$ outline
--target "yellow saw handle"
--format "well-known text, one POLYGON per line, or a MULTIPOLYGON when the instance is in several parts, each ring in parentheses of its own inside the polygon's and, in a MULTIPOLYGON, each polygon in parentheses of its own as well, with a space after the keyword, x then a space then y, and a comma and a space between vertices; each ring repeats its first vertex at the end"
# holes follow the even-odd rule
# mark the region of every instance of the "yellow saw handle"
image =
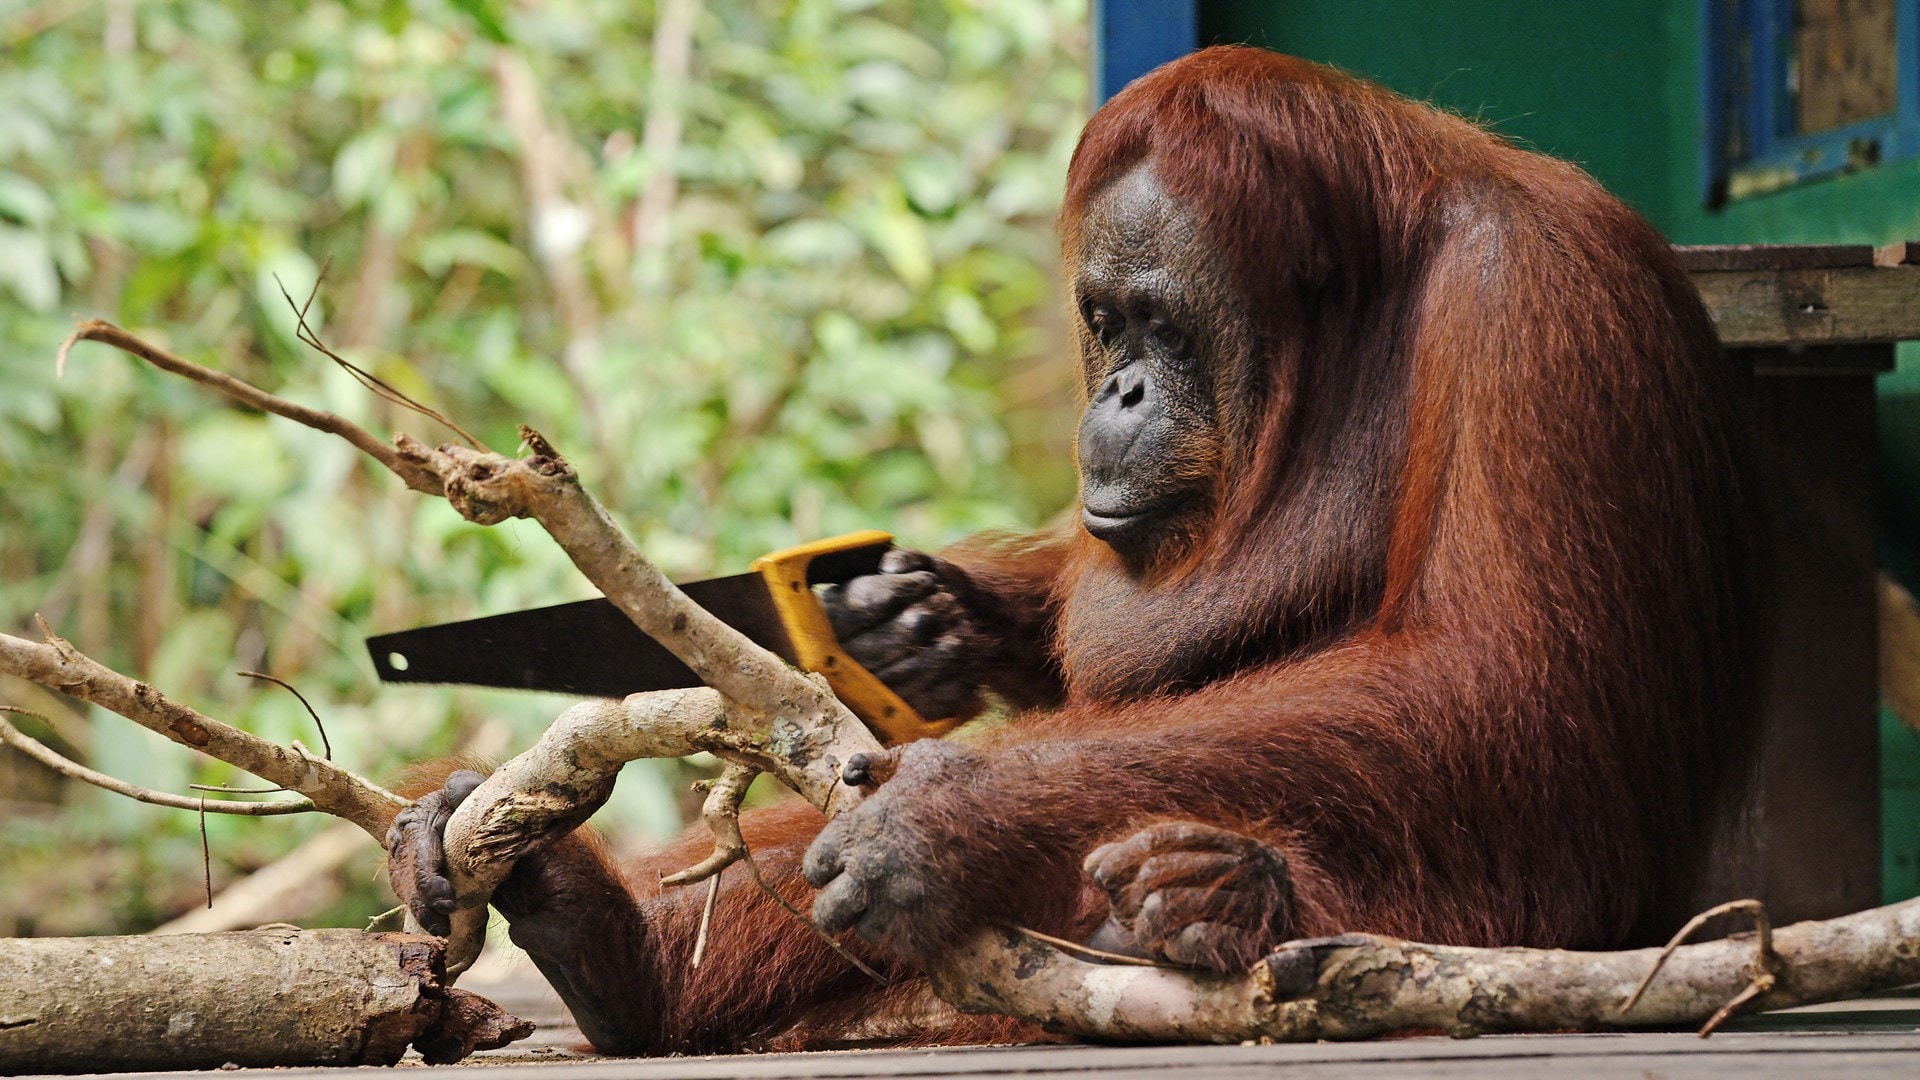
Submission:
POLYGON ((799 667, 822 675, 839 698, 885 743, 892 745, 945 734, 957 725, 957 719, 926 720, 874 675, 844 652, 832 631, 826 612, 809 584, 809 567, 817 557, 873 546, 892 547, 892 536, 884 531, 867 530, 816 541, 765 555, 755 560, 750 569, 763 577, 776 611, 792 643, 799 667))

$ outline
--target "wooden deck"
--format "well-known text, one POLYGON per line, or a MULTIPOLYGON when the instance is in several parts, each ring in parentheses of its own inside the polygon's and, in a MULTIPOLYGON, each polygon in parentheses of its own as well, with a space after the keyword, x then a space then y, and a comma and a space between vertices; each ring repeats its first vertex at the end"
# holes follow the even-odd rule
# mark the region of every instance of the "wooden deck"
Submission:
MULTIPOLYGON (((1416 1077, 1530 1077, 1683 1080, 1687 1078, 1920 1078, 1920 996, 1883 997, 1743 1018, 1707 1041, 1685 1032, 1593 1035, 1495 1036, 1464 1040, 1435 1036, 1367 1042, 1261 1046, 1044 1046, 860 1051, 645 1059, 600 1057, 576 1052, 580 1037, 559 1001, 528 965, 496 970, 501 980, 462 982, 540 1026, 532 1039, 449 1068, 485 1070, 487 1080, 792 1080, 800 1078, 1072 1077, 1076 1080, 1212 1080, 1216 1078, 1286 1076, 1325 1080, 1416 1077)), ((231 1070, 206 1076, 260 1075, 264 1080, 315 1080, 368 1069, 231 1070)))
MULTIPOLYGON (((1817 1077, 1827 1079, 1920 1077, 1920 998, 1851 1004, 1846 1011, 1757 1017, 1704 1041, 1688 1033, 1604 1035, 1493 1036, 1469 1040, 1423 1037, 1374 1042, 1263 1046, 1058 1046, 893 1050, 648 1059, 584 1057, 549 1045, 480 1055, 455 1069, 484 1069, 488 1080, 782 1080, 790 1078, 949 1077, 1071 1077, 1077 1080, 1212 1080, 1216 1078, 1281 1076, 1328 1080, 1418 1077, 1674 1080, 1725 1078, 1817 1077)), ((279 1069, 259 1074, 271 1080, 321 1080, 351 1071, 372 1075, 368 1070, 279 1069)), ((237 1070, 199 1075, 223 1077, 255 1071, 237 1070)))
POLYGON ((1725 1033, 1704 1042, 1689 1035, 1515 1036, 1458 1041, 1441 1038, 1408 1039, 1381 1043, 1211 1047, 1106 1047, 1070 1046, 902 1051, 871 1051, 743 1057, 638 1060, 608 1059, 552 1064, 504 1066, 488 1073, 501 1078, 540 1075, 546 1080, 665 1080, 669 1078, 817 1078, 991 1076, 1075 1076, 1095 1080, 1210 1080, 1214 1078, 1286 1076, 1330 1080, 1406 1077, 1452 1077, 1677 1078, 1819 1077, 1831 1080, 1920 1076, 1920 1037, 1909 1027, 1904 1034, 1810 1035, 1725 1033))

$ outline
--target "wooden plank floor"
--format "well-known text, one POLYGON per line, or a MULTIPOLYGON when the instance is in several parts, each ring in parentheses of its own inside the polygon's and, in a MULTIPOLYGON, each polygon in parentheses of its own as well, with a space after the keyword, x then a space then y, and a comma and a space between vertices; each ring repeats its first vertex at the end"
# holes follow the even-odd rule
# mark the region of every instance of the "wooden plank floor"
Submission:
MULTIPOLYGON (((655 1059, 609 1058, 575 1053, 580 1036, 553 993, 526 967, 501 981, 466 983, 540 1027, 531 1039, 451 1068, 485 1070, 485 1080, 779 1080, 890 1077, 1059 1077, 1063 1080, 1198 1080, 1280 1076, 1327 1080, 1428 1077, 1662 1080, 1762 1080, 1775 1077, 1920 1079, 1920 996, 1891 996, 1744 1018, 1707 1041, 1687 1033, 1509 1036, 1459 1040, 1436 1036, 1370 1042, 1263 1046, 1046 1046, 859 1051, 655 1059)), ((257 1074, 264 1080, 336 1080, 346 1071, 375 1076, 367 1069, 224 1070, 206 1077, 257 1074)), ((415 1057, 400 1067, 426 1068, 415 1057)))
POLYGON ((1098 1080, 1186 1080, 1283 1075, 1329 1080, 1353 1078, 1436 1077, 1695 1078, 1821 1077, 1830 1079, 1920 1077, 1920 1035, 1728 1034, 1703 1042, 1689 1035, 1517 1036, 1471 1040, 1411 1039, 1380 1043, 1252 1047, 1100 1047, 1078 1046, 851 1052, 718 1058, 589 1061, 540 1065, 510 1065, 488 1070, 490 1079, 542 1075, 542 1080, 718 1080, 725 1078, 797 1078, 1070 1076, 1098 1080))
MULTIPOLYGON (((1503 1036, 1458 1040, 1435 1036, 1371 1042, 1268 1046, 1174 1046, 1138 1047, 1062 1046, 893 1050, 661 1059, 615 1059, 572 1055, 579 1036, 557 999, 528 967, 509 969, 497 983, 470 986, 541 1026, 529 1042, 475 1059, 489 1066, 486 1080, 762 1080, 810 1078, 1056 1076, 1088 1080, 1185 1080, 1282 1075, 1327 1080, 1415 1077, 1618 1077, 1631 1079, 1829 1077, 1920 1078, 1920 995, 1878 998, 1744 1018, 1708 1041, 1685 1032, 1614 1035, 1503 1036)), ((283 1069, 273 1080, 294 1080, 283 1069)))
MULTIPOLYGON (((452 1069, 482 1069, 490 1080, 782 1080, 790 1078, 949 1077, 1058 1077, 1089 1080, 1213 1080, 1217 1078, 1286 1076, 1325 1080, 1414 1077, 1489 1077, 1622 1078, 1626 1080, 1761 1080, 1776 1077, 1816 1077, 1838 1080, 1920 1077, 1920 1036, 1910 1028, 1901 1034, 1728 1033, 1703 1041, 1686 1034, 1503 1036, 1458 1041, 1437 1037, 1369 1043, 1209 1047, 1108 1047, 1074 1046, 842 1052, 701 1058, 528 1060, 488 1065, 485 1058, 452 1069)), ((347 1070, 368 1075, 368 1070, 273 1069, 270 1080, 328 1080, 347 1070)), ((226 1077, 231 1071, 199 1075, 226 1077)))

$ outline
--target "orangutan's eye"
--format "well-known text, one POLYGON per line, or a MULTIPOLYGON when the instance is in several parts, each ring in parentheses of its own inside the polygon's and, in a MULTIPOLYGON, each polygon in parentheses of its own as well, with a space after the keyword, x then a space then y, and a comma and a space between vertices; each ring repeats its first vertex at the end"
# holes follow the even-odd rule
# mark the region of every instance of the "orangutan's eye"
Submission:
POLYGON ((1089 300, 1082 303, 1082 314, 1089 329, 1103 345, 1112 345, 1125 326, 1125 318, 1116 310, 1106 305, 1089 300))
POLYGON ((1150 332, 1154 341, 1165 354, 1172 358, 1183 359, 1187 356, 1189 343, 1187 336, 1177 325, 1164 319, 1156 318, 1150 324, 1150 332))

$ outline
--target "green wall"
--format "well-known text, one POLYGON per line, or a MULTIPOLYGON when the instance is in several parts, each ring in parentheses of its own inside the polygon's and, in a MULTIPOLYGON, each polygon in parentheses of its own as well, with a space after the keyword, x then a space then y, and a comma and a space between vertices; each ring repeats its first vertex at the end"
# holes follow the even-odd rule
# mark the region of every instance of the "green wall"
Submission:
POLYGON ((1669 97, 1660 81, 1627 74, 1665 71, 1672 65, 1670 34, 1665 32, 1666 4, 1653 0, 1619 0, 1607 3, 1426 0, 1240 0, 1202 4, 1201 41, 1250 43, 1334 65, 1473 118, 1531 147, 1582 163, 1610 189, 1653 218, 1663 206, 1676 160, 1691 154, 1690 142, 1663 123, 1648 123, 1648 116, 1665 116, 1669 97))
MULTIPOLYGON (((1517 142, 1577 162, 1679 243, 1887 242, 1920 238, 1920 160, 1902 161, 1733 203, 1721 210, 1705 209, 1700 61, 1703 26, 1701 0, 1201 0, 1202 42, 1246 42, 1336 65, 1480 121, 1517 142)), ((1920 585, 1920 345, 1902 345, 1897 370, 1881 378, 1879 392, 1881 550, 1883 563, 1912 589, 1920 585)), ((1885 889, 1889 899, 1920 895, 1920 737, 1890 720, 1883 723, 1885 889)))
POLYGON ((1701 16, 1699 0, 1218 0, 1201 5, 1201 40, 1251 43, 1336 65, 1480 121, 1526 145, 1579 163, 1679 243, 1868 242, 1920 238, 1920 160, 1906 161, 1739 202, 1717 212, 1704 209, 1701 152, 1704 129, 1700 99, 1701 16))

